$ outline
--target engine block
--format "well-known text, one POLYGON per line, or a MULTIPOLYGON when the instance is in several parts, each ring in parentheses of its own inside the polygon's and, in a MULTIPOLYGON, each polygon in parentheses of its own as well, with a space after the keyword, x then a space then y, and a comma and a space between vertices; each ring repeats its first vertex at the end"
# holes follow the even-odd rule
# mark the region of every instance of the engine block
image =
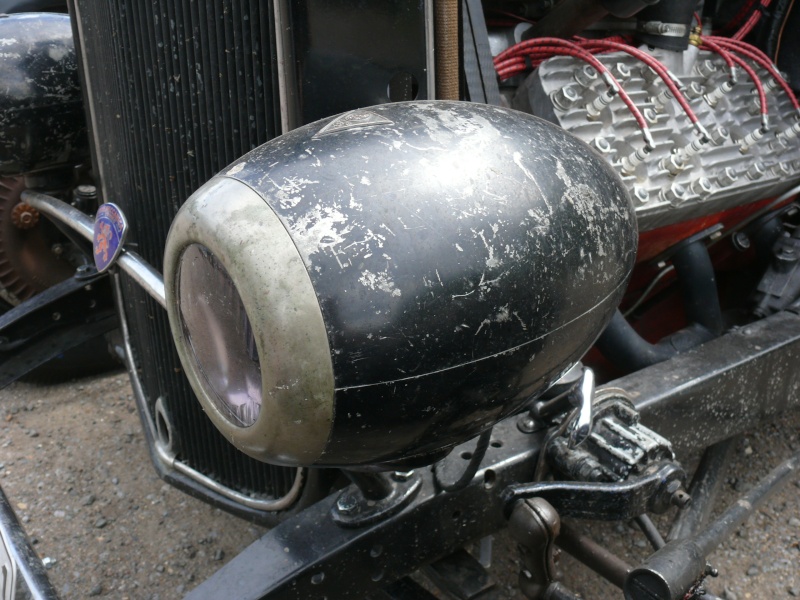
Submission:
POLYGON ((661 79, 645 65, 626 53, 616 52, 598 56, 622 85, 648 122, 656 147, 647 154, 637 122, 617 95, 604 106, 605 84, 594 69, 576 58, 561 56, 546 60, 520 86, 513 101, 514 108, 530 112, 557 124, 589 144, 618 170, 635 202, 640 231, 649 230, 703 216, 780 194, 800 181, 800 148, 797 143, 800 121, 787 94, 763 68, 751 64, 764 84, 768 102, 770 129, 763 133, 758 98, 753 83, 741 69, 737 82, 731 86, 728 67, 718 55, 693 48, 683 54, 651 52, 655 57, 670 66, 685 86, 684 92, 691 107, 712 139, 705 143, 661 79), (688 65, 675 69, 676 57, 688 65))

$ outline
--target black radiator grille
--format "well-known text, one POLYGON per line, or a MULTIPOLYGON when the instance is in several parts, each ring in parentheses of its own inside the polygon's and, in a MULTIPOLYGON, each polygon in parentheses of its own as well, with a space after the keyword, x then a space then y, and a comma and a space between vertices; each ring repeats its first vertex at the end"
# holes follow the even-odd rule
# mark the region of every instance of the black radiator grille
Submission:
MULTIPOLYGON (((161 270, 164 244, 170 223, 182 202, 198 187, 239 156, 276 136, 279 120, 273 37, 273 3, 254 0, 201 2, 190 0, 141 2, 137 0, 74 0, 73 4, 93 118, 96 162, 107 200, 121 205, 132 225, 130 239, 146 260, 161 270)), ((202 411, 182 373, 170 335, 166 312, 129 280, 123 280, 126 308, 138 370, 151 411, 158 396, 163 398, 177 431, 181 460, 230 488, 276 498, 287 494, 294 480, 295 470, 262 464, 240 453, 220 435, 202 411)))

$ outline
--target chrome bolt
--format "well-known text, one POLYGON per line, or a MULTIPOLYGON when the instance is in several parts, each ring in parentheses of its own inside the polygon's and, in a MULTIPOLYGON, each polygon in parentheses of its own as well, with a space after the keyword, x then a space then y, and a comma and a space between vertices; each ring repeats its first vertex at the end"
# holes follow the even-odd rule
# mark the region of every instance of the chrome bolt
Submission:
POLYGON ((695 71, 701 76, 707 78, 711 76, 716 73, 718 69, 712 61, 707 59, 697 63, 695 66, 695 71))
POLYGON ((713 187, 711 182, 707 177, 702 177, 697 180, 693 182, 691 186, 692 192, 699 196, 703 197, 708 195, 713 191, 713 187))
POLYGON ((580 98, 580 94, 574 85, 568 85, 561 88, 552 94, 552 100, 556 107, 562 110, 567 110, 573 107, 577 103, 580 98))
POLYGON ((615 64, 612 70, 613 75, 618 79, 626 79, 630 77, 631 71, 625 63, 619 62, 615 64))
POLYGON ((686 96, 691 99, 696 99, 701 97, 705 92, 704 87, 696 82, 692 82, 688 87, 685 93, 686 96))
POLYGON ((760 179, 766 172, 765 165, 761 162, 755 162, 751 166, 746 173, 746 175, 749 179, 754 180, 760 179))
POLYGON ((685 165, 683 161, 679 155, 673 154, 666 158, 661 161, 659 165, 662 169, 666 170, 671 176, 675 176, 679 174, 683 169, 685 165))
POLYGON ((608 153, 611 151, 611 147, 609 143, 603 138, 599 137, 594 140, 594 145, 596 149, 602 153, 608 153))
POLYGON ((686 199, 686 190, 684 186, 678 183, 673 183, 667 190, 661 190, 660 195, 661 199, 670 203, 675 206, 680 204, 686 199))
POLYGON ((343 494, 337 501, 336 506, 337 510, 343 514, 350 514, 355 510, 357 505, 356 501, 353 497, 348 494, 343 494))
POLYGON ((591 87, 598 79, 597 71, 592 67, 588 65, 584 65, 584 66, 573 71, 573 77, 576 82, 584 87, 591 87))
POLYGON ((414 474, 413 470, 408 471, 396 471, 392 473, 391 478, 395 481, 399 483, 407 482, 414 474))
POLYGON ((738 178, 738 174, 730 167, 726 167, 724 171, 717 176, 717 184, 721 187, 725 187, 729 186, 735 182, 738 178))
POLYGON ((790 166, 786 163, 778 163, 773 166, 772 170, 775 175, 779 177, 787 177, 791 174, 792 170, 790 166))

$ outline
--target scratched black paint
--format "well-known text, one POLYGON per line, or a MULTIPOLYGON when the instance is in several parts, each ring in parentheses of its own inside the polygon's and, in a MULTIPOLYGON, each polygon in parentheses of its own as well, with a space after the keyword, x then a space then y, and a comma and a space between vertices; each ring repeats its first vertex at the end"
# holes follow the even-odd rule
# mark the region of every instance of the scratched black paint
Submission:
POLYGON ((322 464, 347 464, 388 461, 431 452, 458 443, 515 410, 579 358, 599 334, 619 300, 633 264, 636 241, 635 220, 628 196, 615 174, 582 143, 541 120, 513 111, 475 104, 442 102, 382 105, 356 115, 378 124, 337 129, 330 119, 306 126, 256 149, 223 172, 255 189, 279 216, 298 247, 316 291, 327 327, 336 387, 334 424, 322 464))
POLYGON ((88 145, 83 107, 70 21, 67 15, 32 13, 0 16, 0 120, 0 174, 14 175, 48 167, 78 163, 88 157, 88 145))

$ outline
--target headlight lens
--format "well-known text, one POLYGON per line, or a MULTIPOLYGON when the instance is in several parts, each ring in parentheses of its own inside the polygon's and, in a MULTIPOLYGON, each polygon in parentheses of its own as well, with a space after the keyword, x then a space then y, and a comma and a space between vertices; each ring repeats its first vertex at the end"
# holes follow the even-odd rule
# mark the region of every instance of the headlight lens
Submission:
POLYGON ((249 318, 238 292, 226 269, 206 247, 199 244, 191 244, 186 248, 181 259, 178 286, 179 307, 184 330, 199 371, 213 392, 211 396, 220 412, 235 425, 248 427, 257 420, 262 404, 260 359, 249 318))

